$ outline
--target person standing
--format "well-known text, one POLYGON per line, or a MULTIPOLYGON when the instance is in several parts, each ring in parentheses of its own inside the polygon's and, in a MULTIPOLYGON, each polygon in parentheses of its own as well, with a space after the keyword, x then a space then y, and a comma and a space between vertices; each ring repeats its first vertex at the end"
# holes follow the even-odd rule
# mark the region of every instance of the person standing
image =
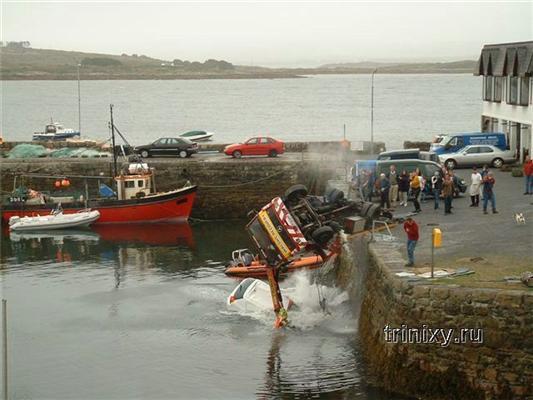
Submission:
POLYGON ((488 214, 487 210, 487 206, 489 201, 491 202, 492 212, 495 214, 499 212, 496 210, 494 188, 495 180, 491 171, 489 171, 483 178, 483 213, 488 214))
POLYGON ((523 167, 523 171, 525 178, 525 190, 524 195, 529 195, 533 194, 533 159, 532 161, 529 155, 527 155, 523 167))
POLYGON ((435 171, 434 175, 431 178, 431 185, 432 191, 434 198, 434 208, 435 210, 439 208, 440 194, 442 190, 442 187, 443 181, 439 171, 435 171))
POLYGON ((407 217, 404 223, 403 228, 407 235, 407 249, 408 263, 404 265, 408 267, 414 266, 414 254, 415 248, 419 239, 419 231, 417 223, 410 217, 407 217))
POLYGON ((473 167, 473 171, 471 175, 471 184, 469 190, 471 201, 470 207, 479 207, 479 200, 481 192, 482 176, 478 171, 476 167, 473 167))
POLYGON ((394 207, 396 206, 396 202, 398 198, 398 174, 396 170, 395 165, 391 165, 390 170, 388 175, 388 179, 390 184, 389 199, 389 203, 394 207))
POLYGON ((418 213, 421 212, 419 200, 420 191, 421 189, 420 180, 418 175, 416 171, 411 173, 410 180, 410 185, 411 193, 413 197, 413 203, 415 208, 414 212, 418 213))
POLYGON ((377 182, 377 187, 379 191, 381 200, 380 202, 381 208, 385 208, 384 207, 386 203, 387 209, 390 208, 389 191, 390 193, 390 183, 385 174, 381 172, 380 177, 380 178, 377 182))
POLYGON ((446 174, 444 178, 442 192, 444 198, 445 208, 445 215, 450 214, 452 213, 451 209, 452 207, 452 203, 454 190, 454 186, 453 181, 450 175, 446 174))
POLYGON ((410 184, 409 177, 409 176, 406 171, 407 170, 403 170, 399 177, 398 183, 400 206, 403 205, 405 208, 407 205, 408 193, 410 184))

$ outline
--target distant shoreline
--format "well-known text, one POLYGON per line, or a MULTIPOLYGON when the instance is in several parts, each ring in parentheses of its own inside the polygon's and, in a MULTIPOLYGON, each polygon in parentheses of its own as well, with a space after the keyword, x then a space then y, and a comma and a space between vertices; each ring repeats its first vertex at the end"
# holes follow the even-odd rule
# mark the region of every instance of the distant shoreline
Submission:
MULTIPOLYGON (((367 71, 345 71, 311 72, 301 73, 303 74, 275 73, 239 74, 240 73, 228 74, 200 74, 180 75, 120 74, 91 74, 81 75, 80 79, 85 81, 90 80, 218 80, 222 79, 227 80, 260 79, 294 79, 305 78, 316 75, 367 75, 371 73, 367 71)), ((36 74, 34 75, 24 75, 0 76, 0 81, 42 81, 47 80, 68 81, 77 80, 77 76, 73 75, 60 74, 36 74)), ((419 71, 407 70, 405 71, 389 71, 377 72, 381 75, 471 75, 473 71, 419 71)))

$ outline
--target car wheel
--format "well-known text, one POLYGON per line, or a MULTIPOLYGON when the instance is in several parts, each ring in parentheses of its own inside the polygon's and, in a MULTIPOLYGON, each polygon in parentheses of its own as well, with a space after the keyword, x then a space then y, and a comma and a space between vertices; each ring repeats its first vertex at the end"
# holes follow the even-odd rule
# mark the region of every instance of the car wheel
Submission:
POLYGON ((500 168, 502 167, 504 163, 503 159, 499 158, 497 158, 492 161, 492 166, 496 168, 500 168))
POLYGON ((452 159, 448 159, 450 160, 446 160, 445 165, 448 169, 455 169, 457 165, 457 162, 454 160, 452 159))
POLYGON ((237 150, 232 153, 232 154, 234 158, 241 158, 242 156, 242 152, 237 150))
POLYGON ((180 158, 186 158, 188 155, 187 151, 183 150, 180 150, 178 154, 180 158))
POLYGON ((150 155, 148 151, 147 150, 142 150, 144 151, 141 151, 140 155, 142 156, 140 157, 146 158, 150 157, 150 155))
POLYGON ((277 157, 278 154, 276 150, 272 150, 270 151, 268 156, 271 157, 277 157))
POLYGON ((308 193, 308 190, 305 185, 299 184, 290 187, 286 190, 284 196, 286 201, 291 202, 289 203, 296 202, 300 199, 305 197, 308 193))
POLYGON ((333 237, 335 233, 331 226, 323 226, 314 230, 311 235, 313 240, 319 245, 321 246, 325 246, 333 237))

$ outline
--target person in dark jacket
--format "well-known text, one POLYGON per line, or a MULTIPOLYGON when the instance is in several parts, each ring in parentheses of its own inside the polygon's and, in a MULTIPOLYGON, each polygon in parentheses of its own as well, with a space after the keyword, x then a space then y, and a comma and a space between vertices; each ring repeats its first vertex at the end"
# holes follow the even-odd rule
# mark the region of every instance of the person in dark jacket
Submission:
POLYGON ((390 190, 390 183, 385 174, 381 172, 379 180, 376 182, 376 186, 379 192, 381 201, 380 202, 381 208, 385 208, 384 207, 386 203, 387 209, 390 208, 389 192, 390 190))
POLYGON ((492 210, 494 214, 499 213, 496 209, 495 202, 495 198, 494 189, 495 180, 491 171, 489 171, 483 178, 483 213, 487 215, 487 206, 489 201, 491 202, 492 210))
POLYGON ((409 176, 406 171, 407 170, 403 170, 399 177, 398 182, 399 197, 400 201, 400 206, 404 206, 405 207, 407 206, 407 202, 409 189, 409 176))

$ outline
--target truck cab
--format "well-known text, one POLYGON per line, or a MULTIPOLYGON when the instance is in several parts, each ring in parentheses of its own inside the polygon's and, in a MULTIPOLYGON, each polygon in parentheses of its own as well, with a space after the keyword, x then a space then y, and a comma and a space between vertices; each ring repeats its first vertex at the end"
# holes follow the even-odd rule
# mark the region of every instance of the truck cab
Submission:
POLYGON ((506 138, 504 133, 492 132, 474 132, 470 133, 460 133, 445 135, 440 142, 431 144, 430 150, 438 155, 454 153, 469 145, 493 145, 505 151, 507 148, 506 138))

